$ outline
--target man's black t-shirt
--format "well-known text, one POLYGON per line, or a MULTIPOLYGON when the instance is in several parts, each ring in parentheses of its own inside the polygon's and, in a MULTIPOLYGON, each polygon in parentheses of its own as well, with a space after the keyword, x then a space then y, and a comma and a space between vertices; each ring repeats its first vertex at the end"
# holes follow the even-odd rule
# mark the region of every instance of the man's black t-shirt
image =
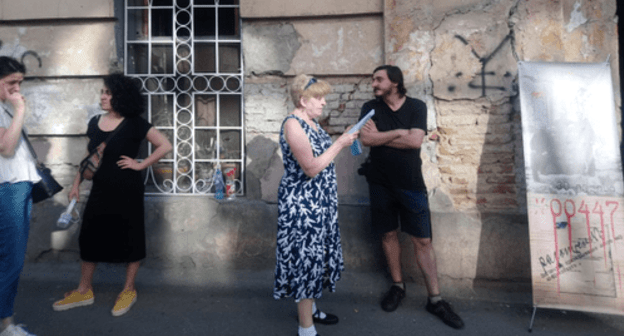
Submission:
MULTIPOLYGON (((421 168, 422 162, 420 156, 420 149, 401 149, 384 146, 371 147, 370 153, 371 163, 366 176, 368 182, 406 190, 427 190, 423 178, 421 168)), ((404 104, 396 111, 392 111, 388 105, 381 99, 371 100, 364 104, 361 111, 360 119, 364 117, 371 109, 375 109, 375 114, 372 119, 380 132, 398 129, 410 129, 417 128, 427 131, 427 108, 425 102, 407 96, 404 104)))

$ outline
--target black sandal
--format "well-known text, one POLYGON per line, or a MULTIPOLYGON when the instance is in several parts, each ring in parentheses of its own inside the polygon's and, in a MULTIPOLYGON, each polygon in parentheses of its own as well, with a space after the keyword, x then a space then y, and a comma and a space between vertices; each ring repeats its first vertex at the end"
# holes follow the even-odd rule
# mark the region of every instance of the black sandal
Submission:
POLYGON ((326 313, 324 318, 319 317, 321 316, 321 311, 317 309, 313 314, 313 322, 316 323, 327 325, 331 325, 336 324, 339 322, 339 318, 335 315, 326 313))

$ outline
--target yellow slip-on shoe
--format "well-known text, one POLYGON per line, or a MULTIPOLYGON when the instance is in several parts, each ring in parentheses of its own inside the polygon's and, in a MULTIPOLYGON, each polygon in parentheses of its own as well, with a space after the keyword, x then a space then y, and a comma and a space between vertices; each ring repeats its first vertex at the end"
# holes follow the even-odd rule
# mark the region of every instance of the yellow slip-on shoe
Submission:
POLYGON ((124 291, 120 293, 111 312, 113 316, 120 316, 128 312, 132 306, 137 300, 137 294, 136 290, 132 291, 124 291))
POLYGON ((82 294, 76 290, 74 290, 65 294, 65 298, 61 300, 57 301, 53 304, 53 310, 58 311, 62 311, 77 307, 83 306, 90 305, 94 303, 94 295, 92 290, 90 290, 86 293, 82 294))

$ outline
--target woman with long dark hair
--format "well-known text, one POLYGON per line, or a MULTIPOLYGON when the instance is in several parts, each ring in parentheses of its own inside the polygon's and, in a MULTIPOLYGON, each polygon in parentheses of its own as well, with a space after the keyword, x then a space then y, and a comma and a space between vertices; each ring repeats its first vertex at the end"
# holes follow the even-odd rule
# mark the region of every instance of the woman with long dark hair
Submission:
MULTIPOLYGON (((80 256, 82 260, 80 281, 78 288, 65 294, 65 298, 54 303, 52 309, 59 311, 94 303, 92 283, 93 276, 97 262, 120 263, 127 263, 126 279, 124 287, 111 311, 114 316, 124 315, 137 300, 135 280, 141 260, 146 257, 144 221, 144 186, 140 171, 156 162, 173 148, 167 138, 139 115, 144 111, 144 105, 140 90, 131 79, 120 74, 112 74, 105 78, 100 97, 101 108, 107 113, 92 118, 88 125, 87 134, 89 138, 88 151, 92 151, 106 139, 117 127, 121 127, 106 145, 100 166, 93 178, 93 185, 84 211, 82 225, 79 237, 80 256), (141 162, 134 159, 138 154, 141 143, 145 138, 150 142, 154 149, 153 153, 141 162)), ((81 172, 77 173, 68 198, 79 199, 79 186, 82 180, 81 172)))
POLYGON ((32 202, 31 194, 33 185, 41 179, 36 171, 34 159, 30 153, 25 140, 22 136, 22 130, 26 116, 25 99, 20 92, 20 87, 26 71, 25 66, 12 58, 3 56, 0 60, 0 321, 0 336, 31 335, 20 326, 13 324, 13 309, 20 274, 23 268, 29 231, 32 202))

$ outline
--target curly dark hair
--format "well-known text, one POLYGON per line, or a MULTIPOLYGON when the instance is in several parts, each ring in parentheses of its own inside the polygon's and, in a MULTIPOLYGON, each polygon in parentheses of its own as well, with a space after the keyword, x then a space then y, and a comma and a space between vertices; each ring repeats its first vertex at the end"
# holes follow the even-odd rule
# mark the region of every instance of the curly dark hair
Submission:
POLYGON ((4 56, 0 56, 0 79, 5 77, 14 73, 19 73, 26 74, 26 69, 24 65, 15 59, 10 57, 4 56))
POLYGON ((111 101, 111 109, 124 117, 133 117, 138 116, 143 113, 145 108, 144 99, 141 93, 140 87, 130 78, 118 73, 108 75, 104 79, 104 84, 110 91, 112 96, 111 101))

